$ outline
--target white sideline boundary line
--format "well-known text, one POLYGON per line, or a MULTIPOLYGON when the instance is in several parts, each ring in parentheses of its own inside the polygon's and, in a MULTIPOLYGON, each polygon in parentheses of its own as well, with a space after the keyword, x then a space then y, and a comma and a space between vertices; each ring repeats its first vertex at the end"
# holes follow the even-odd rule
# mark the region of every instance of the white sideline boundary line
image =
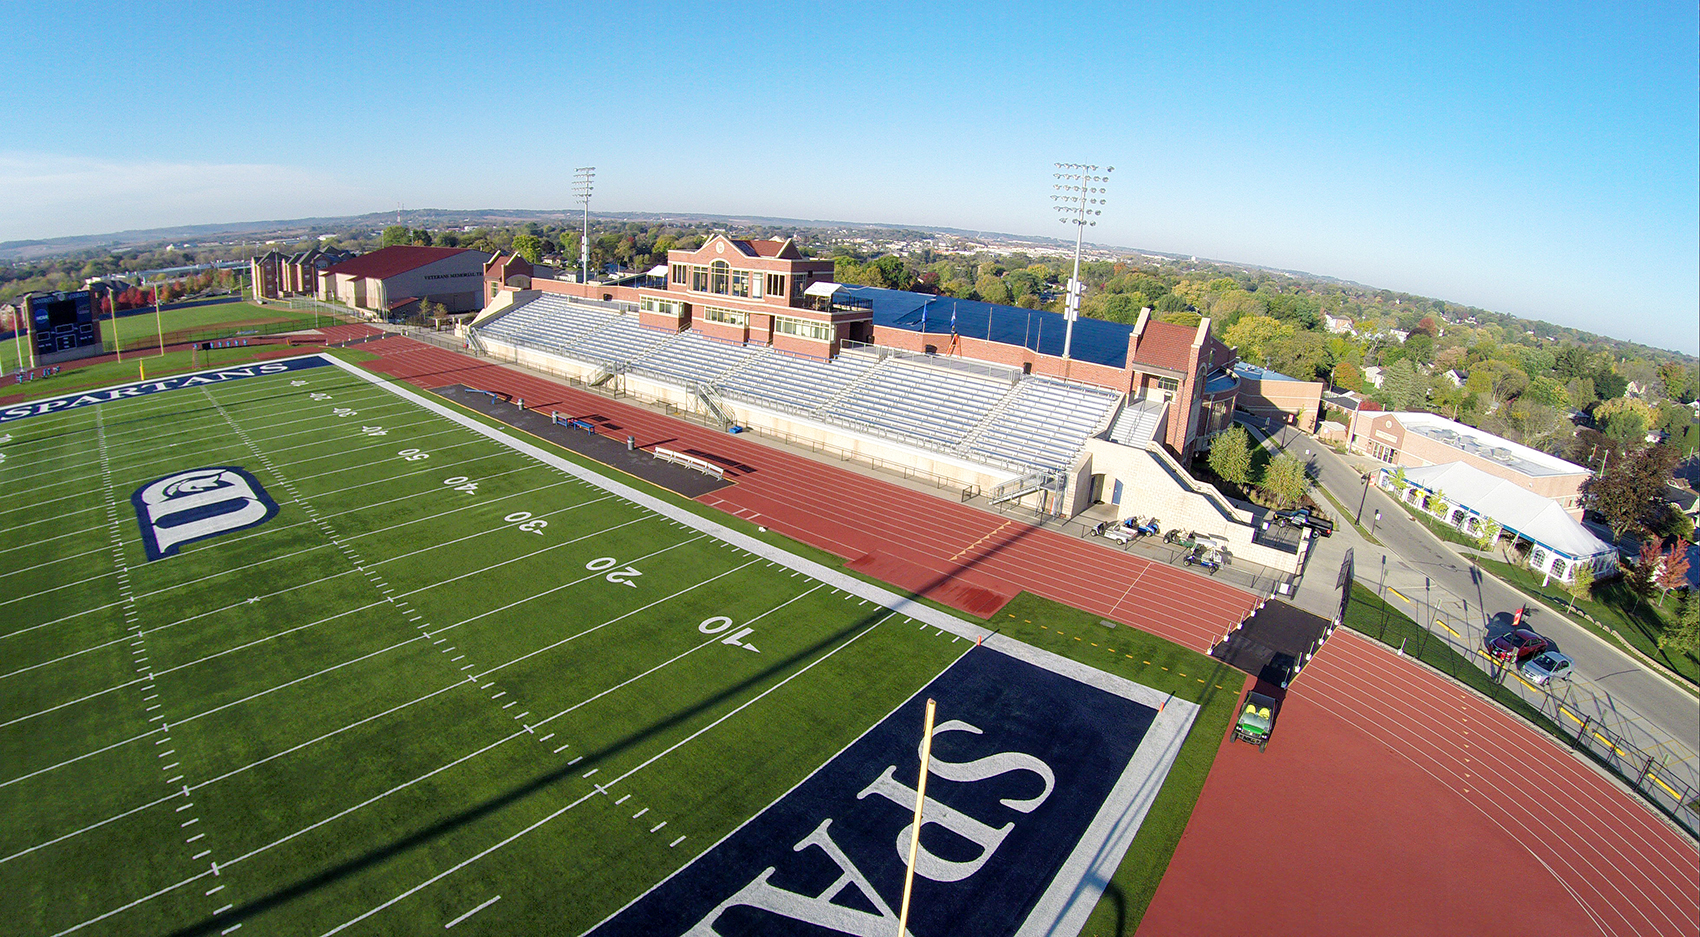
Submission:
MULTIPOLYGON (((328 363, 369 384, 583 482, 723 544, 802 573, 825 585, 886 607, 889 614, 749 700, 605 784, 492 845, 325 933, 324 937, 341 932, 520 838, 640 771, 770 695, 898 614, 959 637, 981 637, 985 632, 962 619, 799 556, 676 506, 566 459, 330 355, 319 354, 328 363)), ((1131 764, 1021 931, 1022 935, 1061 930, 1065 920, 1083 923, 1137 831, 1199 707, 1157 691, 997 634, 984 642, 1002 652, 1154 708, 1167 704, 1158 714, 1147 737, 1165 730, 1172 735, 1161 752, 1142 743, 1131 764), (1158 784, 1149 784, 1151 775, 1136 776, 1134 765, 1145 759, 1161 770, 1158 784), (1075 873, 1088 869, 1101 875, 1067 881, 1075 873), (1126 787, 1135 800, 1116 800, 1126 787), (1039 912, 1039 908, 1055 908, 1056 916, 1039 912)), ((411 786, 532 730, 524 728, 376 797, 346 809, 224 864, 230 866, 298 837, 404 787, 411 786)), ((62 930, 55 937, 81 929, 212 874, 210 869, 62 930)))

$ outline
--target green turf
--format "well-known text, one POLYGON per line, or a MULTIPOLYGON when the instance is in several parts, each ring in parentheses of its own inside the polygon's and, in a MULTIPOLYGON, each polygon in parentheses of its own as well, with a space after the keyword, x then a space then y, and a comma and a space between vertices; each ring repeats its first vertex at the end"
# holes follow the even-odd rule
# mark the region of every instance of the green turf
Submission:
POLYGON ((947 666, 967 645, 656 516, 328 367, 197 391, 174 392, 8 424, 0 569, 6 580, 0 695, 9 725, 0 726, 0 885, 22 930, 53 933, 169 888, 84 930, 93 933, 152 933, 241 922, 250 929, 321 933, 385 903, 554 814, 548 823, 372 916, 361 928, 405 934, 431 930, 499 892, 471 929, 508 932, 581 931, 753 815, 947 666), (149 564, 142 557, 129 492, 184 467, 245 465, 283 507, 265 526, 184 547, 180 555, 149 564), (698 631, 717 615, 752 624, 755 654, 698 631), (641 572, 611 583, 602 557, 641 572), (126 638, 132 615, 144 637, 126 638), (443 481, 465 476, 474 492, 443 481))
POLYGON ((1178 844, 1230 722, 1246 675, 1202 654, 1126 626, 1105 627, 1100 617, 1022 592, 987 623, 1002 634, 1198 704, 1202 708, 1135 840, 1081 933, 1109 937, 1132 937, 1178 844))
POLYGON ((101 320, 103 343, 108 351, 114 348, 114 334, 127 351, 133 348, 156 350, 161 330, 167 345, 176 343, 246 334, 272 333, 339 323, 328 315, 291 310, 282 304, 255 305, 245 301, 165 310, 158 315, 144 313, 101 320))
MULTIPOLYGON (((0 722, 0 885, 28 931, 53 933, 151 896, 82 930, 87 933, 218 932, 231 924, 318 934, 375 910, 356 930, 406 934, 432 930, 498 893, 504 897, 461 928, 491 932, 579 932, 680 866, 793 785, 957 658, 967 645, 628 504, 332 368, 115 403, 8 424, 0 486, 0 722), (266 526, 189 546, 167 561, 144 562, 129 492, 184 467, 245 465, 283 507, 266 526), (696 627, 718 615, 751 624, 759 654, 723 645, 696 627), (641 573, 626 587, 605 577, 630 565, 641 573), (130 620, 145 632, 138 645, 125 636, 130 620)), ((1203 655, 1024 594, 992 620, 1005 634, 1205 705, 1162 791, 1085 933, 1133 933, 1184 828, 1230 718, 1237 689, 1203 655)), ((837 559, 626 477, 624 482, 831 567, 837 559)))

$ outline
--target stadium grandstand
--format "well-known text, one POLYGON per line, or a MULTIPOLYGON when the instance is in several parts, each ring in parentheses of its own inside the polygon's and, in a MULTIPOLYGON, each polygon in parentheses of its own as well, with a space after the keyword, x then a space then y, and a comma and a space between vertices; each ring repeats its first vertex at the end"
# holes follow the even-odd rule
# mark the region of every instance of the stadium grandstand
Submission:
POLYGON ((635 280, 589 284, 552 279, 514 255, 494 257, 485 267, 485 309, 463 332, 469 345, 487 354, 593 386, 815 446, 910 469, 996 501, 1016 501, 1052 515, 1074 516, 1095 509, 1109 517, 1137 512, 1225 536, 1243 556, 1271 566, 1291 566, 1293 558, 1255 543, 1251 514, 1189 478, 1183 467, 1209 439, 1230 425, 1238 386, 1234 352, 1210 335, 1208 319, 1193 327, 1155 321, 1147 309, 1133 325, 1081 318, 1070 331, 1061 314, 916 293, 833 283, 830 262, 805 258, 791 241, 748 241, 717 235, 698 249, 670 251, 667 266, 635 280))

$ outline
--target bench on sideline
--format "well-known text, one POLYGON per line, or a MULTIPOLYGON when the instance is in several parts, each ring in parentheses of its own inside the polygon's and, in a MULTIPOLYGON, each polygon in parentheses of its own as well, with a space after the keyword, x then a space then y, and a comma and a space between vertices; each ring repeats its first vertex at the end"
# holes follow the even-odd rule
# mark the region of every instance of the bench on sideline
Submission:
POLYGON ((724 470, 720 467, 703 459, 672 450, 657 446, 652 449, 652 453, 655 458, 689 467, 718 479, 724 479, 724 470))

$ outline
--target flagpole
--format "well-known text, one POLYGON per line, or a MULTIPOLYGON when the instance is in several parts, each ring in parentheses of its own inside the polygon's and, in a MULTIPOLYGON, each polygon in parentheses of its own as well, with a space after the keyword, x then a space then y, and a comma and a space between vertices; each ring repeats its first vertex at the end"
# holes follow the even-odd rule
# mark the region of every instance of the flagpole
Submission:
POLYGON ((915 865, 918 853, 919 838, 923 820, 923 810, 927 777, 929 772, 930 748, 935 718, 936 702, 930 697, 926 703, 917 794, 900 915, 898 937, 907 937, 907 921, 909 914, 915 865))

